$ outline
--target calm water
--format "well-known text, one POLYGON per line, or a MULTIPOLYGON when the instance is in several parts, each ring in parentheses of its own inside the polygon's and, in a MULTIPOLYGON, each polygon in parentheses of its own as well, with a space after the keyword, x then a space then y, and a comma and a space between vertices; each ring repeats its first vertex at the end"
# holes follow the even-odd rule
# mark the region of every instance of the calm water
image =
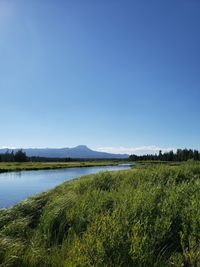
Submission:
POLYGON ((122 165, 114 166, 90 167, 82 167, 51 170, 24 171, 10 172, 0 174, 0 208, 3 208, 11 206, 17 203, 22 200, 23 200, 32 195, 41 192, 46 191, 58 185, 64 181, 70 180, 77 177, 102 171, 108 171, 129 169, 130 167, 129 165, 121 164, 122 165))

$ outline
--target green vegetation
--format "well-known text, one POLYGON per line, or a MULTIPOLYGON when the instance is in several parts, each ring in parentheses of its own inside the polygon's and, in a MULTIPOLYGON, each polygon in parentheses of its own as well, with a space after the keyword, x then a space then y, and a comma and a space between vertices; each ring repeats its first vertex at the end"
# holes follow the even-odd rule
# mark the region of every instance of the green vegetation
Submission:
POLYGON ((9 152, 8 150, 5 154, 0 154, 0 162, 25 162, 29 161, 29 158, 27 157, 25 152, 22 151, 24 150, 19 150, 14 153, 14 151, 9 152))
POLYGON ((190 162, 179 166, 157 165, 125 171, 101 173, 95 175, 91 175, 65 183, 46 193, 40 194, 9 209, 0 211, 0 260, 1 266, 11 267, 29 267, 100 266, 135 266, 139 267, 154 266, 161 266, 166 267, 171 266, 200 267, 200 163, 190 162))
POLYGON ((2 172, 15 171, 32 170, 51 169, 67 168, 74 167, 84 167, 101 166, 105 166, 118 165, 119 163, 119 161, 115 160, 112 161, 108 160, 101 160, 103 161, 97 160, 99 161, 86 161, 78 162, 80 161, 68 162, 0 162, 0 173, 2 172))
POLYGON ((162 153, 162 151, 160 150, 158 155, 156 154, 154 155, 150 154, 138 156, 136 155, 130 155, 129 159, 132 161, 154 161, 158 161, 177 162, 181 162, 189 160, 193 160, 197 161, 200 160, 200 153, 198 150, 186 149, 177 149, 176 153, 172 152, 174 151, 172 150, 168 152, 162 153))

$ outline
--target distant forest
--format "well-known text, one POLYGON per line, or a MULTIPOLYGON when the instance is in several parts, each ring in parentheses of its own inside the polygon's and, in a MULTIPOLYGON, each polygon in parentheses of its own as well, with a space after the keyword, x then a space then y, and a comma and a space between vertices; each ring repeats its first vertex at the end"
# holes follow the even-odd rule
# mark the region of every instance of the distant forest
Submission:
POLYGON ((64 158, 55 158, 37 157, 28 157, 24 151, 22 150, 20 150, 16 152, 12 151, 11 152, 7 151, 6 153, 2 154, 0 154, 0 162, 67 162, 71 161, 71 158, 68 157, 64 158))
MULTIPOLYGON (((143 155, 139 156, 134 154, 129 156, 129 160, 132 161, 171 161, 178 162, 182 161, 195 160, 195 161, 200 160, 200 153, 198 150, 186 149, 177 149, 177 151, 176 152, 172 151, 166 152, 164 153, 160 150, 158 154, 151 154, 143 155)), ((63 162, 78 161, 82 160, 87 161, 87 159, 73 159, 69 157, 63 158, 58 158, 36 157, 28 157, 24 151, 20 150, 16 152, 12 151, 11 152, 7 151, 6 153, 2 154, 0 154, 0 162, 63 162)))
POLYGON ((143 155, 139 156, 135 155, 130 155, 129 159, 132 161, 147 161, 145 160, 154 161, 179 161, 196 160, 200 160, 200 153, 198 150, 186 149, 177 149, 177 151, 175 152, 171 151, 163 153, 162 152, 160 149, 158 156, 156 153, 155 155, 151 154, 143 155))

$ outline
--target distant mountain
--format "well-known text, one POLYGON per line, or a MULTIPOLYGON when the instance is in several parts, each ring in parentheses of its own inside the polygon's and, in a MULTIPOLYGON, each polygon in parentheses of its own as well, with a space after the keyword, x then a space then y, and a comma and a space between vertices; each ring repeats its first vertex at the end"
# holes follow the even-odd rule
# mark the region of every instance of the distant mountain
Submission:
MULTIPOLYGON (((84 145, 80 145, 72 148, 32 148, 22 149, 29 157, 34 156, 44 157, 55 158, 64 158, 68 157, 73 158, 94 159, 92 158, 101 159, 99 158, 106 159, 111 159, 111 158, 115 159, 124 158, 128 158, 129 155, 125 154, 114 154, 103 152, 95 151, 91 149, 84 145)), ((7 151, 11 152, 12 150, 15 152, 19 150, 21 148, 11 149, 3 148, 5 149, 0 149, 0 154, 5 153, 7 151)))

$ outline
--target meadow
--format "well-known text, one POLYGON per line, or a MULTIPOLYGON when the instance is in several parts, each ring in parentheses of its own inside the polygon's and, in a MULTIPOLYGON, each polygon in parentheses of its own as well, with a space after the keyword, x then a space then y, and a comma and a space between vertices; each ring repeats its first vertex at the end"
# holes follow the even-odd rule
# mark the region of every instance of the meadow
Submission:
POLYGON ((142 267, 151 266, 167 267, 171 266, 200 267, 200 164, 195 162, 189 162, 175 166, 164 164, 148 165, 126 171, 108 172, 87 176, 64 183, 50 191, 35 196, 9 209, 0 210, 0 266, 13 267, 41 267, 96 266, 100 267, 109 266, 135 266, 142 267))
POLYGON ((76 167, 105 166, 110 166, 119 164, 119 161, 115 160, 96 160, 91 161, 86 161, 58 162, 10 162, 0 162, 0 173, 2 172, 15 171, 33 170, 37 170, 56 169, 65 168, 76 167))

